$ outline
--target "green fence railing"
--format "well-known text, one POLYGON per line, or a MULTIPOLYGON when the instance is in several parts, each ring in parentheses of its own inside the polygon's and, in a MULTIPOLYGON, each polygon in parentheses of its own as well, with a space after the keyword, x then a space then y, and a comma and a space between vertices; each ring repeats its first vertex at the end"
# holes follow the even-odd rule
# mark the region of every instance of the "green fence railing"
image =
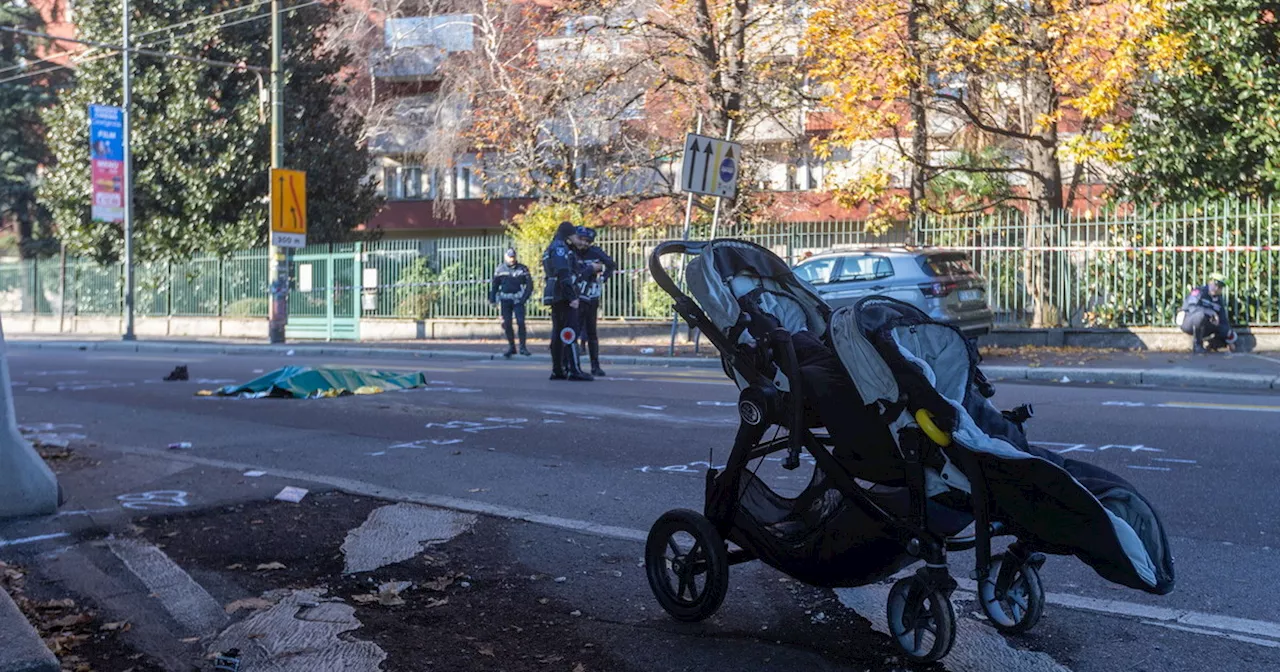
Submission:
MULTIPOLYGON (((1185 293, 1215 271, 1228 276, 1228 299, 1233 320, 1243 324, 1280 326, 1280 206, 1256 201, 1187 206, 1086 217, 1066 216, 1035 224, 1019 212, 924 220, 911 235, 915 243, 966 250, 989 284, 989 299, 1001 325, 1029 325, 1036 321, 1080 327, 1170 326, 1185 293)), ((497 317, 497 309, 487 303, 488 280, 511 240, 501 235, 460 235, 418 240, 394 240, 306 248, 302 254, 338 255, 344 264, 358 264, 359 273, 340 273, 359 282, 361 318, 440 319, 497 317)), ((203 257, 179 263, 138 266, 136 308, 140 316, 211 317, 265 317, 267 313, 268 259, 266 249, 238 252, 227 258, 203 257)), ((0 310, 38 315, 120 315, 122 311, 122 266, 72 258, 63 263, 56 258, 0 262, 0 310)), ((648 276, 647 256, 659 241, 682 237, 681 227, 603 230, 596 242, 619 263, 620 272, 605 286, 601 316, 616 319, 670 319, 670 300, 648 276)), ((807 253, 838 246, 900 245, 909 239, 905 229, 869 235, 858 221, 771 224, 747 230, 722 229, 719 235, 753 240, 794 264, 807 253)), ((546 315, 536 299, 529 306, 533 317, 546 315)), ((695 226, 690 236, 704 239, 711 231, 695 226)), ((524 259, 537 276, 539 259, 524 259)), ((313 274, 312 283, 339 282, 313 274)), ((338 294, 358 288, 337 286, 338 294)))

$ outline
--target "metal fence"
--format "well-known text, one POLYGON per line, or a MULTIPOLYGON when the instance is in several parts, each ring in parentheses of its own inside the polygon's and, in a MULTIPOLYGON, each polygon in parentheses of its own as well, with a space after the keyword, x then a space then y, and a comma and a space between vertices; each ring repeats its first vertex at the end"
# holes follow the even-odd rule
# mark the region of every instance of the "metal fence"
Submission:
MULTIPOLYGON (((1228 276, 1228 299, 1233 320, 1243 324, 1280 326, 1280 208, 1269 202, 1233 202, 1091 217, 1065 217, 1033 225, 1019 212, 924 220, 911 237, 916 243, 966 250, 989 283, 989 299, 1002 325, 1030 325, 1038 315, 1048 323, 1082 327, 1170 326, 1185 293, 1215 271, 1228 276)), ((309 247, 304 253, 340 255, 345 265, 359 262, 360 273, 343 273, 361 285, 361 317, 414 319, 497 317, 497 309, 487 302, 488 279, 511 241, 501 234, 309 247)), ((140 316, 265 317, 267 313, 268 257, 265 249, 240 252, 227 258, 203 257, 180 263, 141 265, 137 273, 137 311, 140 316)), ((0 310, 38 315, 120 315, 122 311, 122 266, 55 258, 0 263, 0 310)), ((603 230, 596 242, 619 263, 620 272, 605 286, 602 316, 616 319, 664 319, 670 316, 670 302, 647 274, 647 256, 659 241, 682 237, 680 227, 603 230)), ((776 224, 721 233, 758 242, 793 264, 807 253, 841 245, 897 245, 908 240, 905 229, 872 236, 856 221, 776 224)), ((530 302, 533 316, 545 315, 542 305, 530 302)), ((703 238, 711 232, 695 226, 691 237, 703 238)), ((538 259, 523 259, 536 274, 538 259)))

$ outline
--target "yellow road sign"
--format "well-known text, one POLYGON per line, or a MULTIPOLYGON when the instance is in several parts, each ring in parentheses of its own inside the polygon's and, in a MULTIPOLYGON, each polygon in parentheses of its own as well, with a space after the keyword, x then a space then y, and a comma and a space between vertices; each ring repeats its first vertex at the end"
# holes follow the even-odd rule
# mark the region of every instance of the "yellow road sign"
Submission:
POLYGON ((272 246, 303 248, 306 244, 307 222, 306 173, 302 171, 283 169, 271 169, 271 182, 270 193, 271 209, 270 218, 272 246))

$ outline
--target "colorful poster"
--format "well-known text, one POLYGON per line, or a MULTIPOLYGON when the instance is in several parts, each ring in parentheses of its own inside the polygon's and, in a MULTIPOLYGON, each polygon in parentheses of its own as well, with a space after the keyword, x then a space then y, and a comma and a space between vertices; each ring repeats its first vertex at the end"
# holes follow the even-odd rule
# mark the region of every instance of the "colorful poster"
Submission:
POLYGON ((89 105, 92 189, 92 219, 96 221, 124 222, 124 186, 123 111, 120 107, 89 105))

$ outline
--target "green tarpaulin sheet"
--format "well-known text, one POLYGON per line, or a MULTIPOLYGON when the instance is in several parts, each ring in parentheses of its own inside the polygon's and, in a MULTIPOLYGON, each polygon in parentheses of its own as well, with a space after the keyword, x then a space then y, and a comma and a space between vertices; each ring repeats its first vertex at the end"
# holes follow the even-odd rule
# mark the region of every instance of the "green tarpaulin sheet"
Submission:
POLYGON ((220 388, 213 393, 218 396, 297 398, 312 398, 376 393, 384 391, 410 389, 425 386, 427 381, 424 373, 396 373, 373 370, 289 366, 273 371, 247 383, 220 388))

